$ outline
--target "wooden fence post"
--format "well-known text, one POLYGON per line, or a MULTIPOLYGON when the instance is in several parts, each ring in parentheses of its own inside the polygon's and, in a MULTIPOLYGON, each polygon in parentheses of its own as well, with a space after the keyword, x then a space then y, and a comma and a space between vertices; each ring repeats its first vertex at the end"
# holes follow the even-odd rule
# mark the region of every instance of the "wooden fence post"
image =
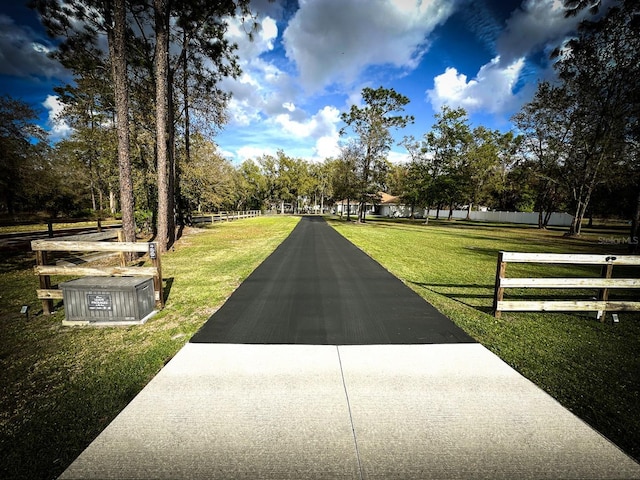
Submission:
MULTIPOLYGON (((44 289, 48 290, 51 289, 51 281, 49 275, 39 275, 39 281, 40 289, 44 289)), ((47 252, 43 251, 36 251, 36 261, 38 266, 43 266, 47 264, 47 252)), ((50 315, 53 311, 53 301, 49 299, 42 299, 43 314, 50 315)))
POLYGON ((501 285, 501 282, 505 275, 506 269, 506 264, 503 260, 504 252, 500 251, 498 255, 496 273, 494 294, 493 309, 495 318, 500 318, 501 314, 500 310, 498 308, 498 302, 502 301, 504 297, 504 289, 501 285))
POLYGON ((160 256, 158 252, 158 246, 157 242, 150 242, 149 245, 149 255, 152 262, 153 267, 155 267, 157 271, 157 275, 153 278, 154 286, 154 290, 159 293, 159 298, 157 300, 157 304, 159 304, 161 309, 164 308, 164 301, 162 273, 160 256))
MULTIPOLYGON (((616 259, 616 257, 607 257, 608 264, 602 266, 601 273, 602 278, 608 279, 612 278, 613 264, 611 261, 616 259)), ((602 301, 608 301, 609 295, 609 288, 604 288, 600 290, 598 298, 602 301)), ((598 312, 598 317, 601 322, 605 322, 606 314, 606 309, 598 312)))
MULTIPOLYGON (((124 268, 127 264, 127 257, 125 252, 120 252, 119 257, 120 255, 120 265, 124 268)), ((119 229, 118 232, 118 236, 117 238, 118 242, 123 242, 125 241, 125 237, 123 229, 119 229)))
MULTIPOLYGON (((151 243, 121 242, 80 241, 72 240, 33 240, 31 244, 32 250, 36 252, 36 261, 35 274, 39 276, 40 287, 37 291, 38 299, 42 300, 43 314, 49 315, 53 312, 53 299, 63 299, 62 289, 51 287, 50 275, 105 276, 153 276, 155 304, 157 308, 165 308, 161 263, 156 242, 151 243), (129 252, 148 253, 154 267, 127 266, 109 267, 61 266, 47 265, 49 258, 47 253, 52 251, 83 252, 93 251, 104 252, 129 252)), ((105 238, 113 238, 122 232, 111 231, 107 234, 90 234, 94 236, 99 235, 105 238)))

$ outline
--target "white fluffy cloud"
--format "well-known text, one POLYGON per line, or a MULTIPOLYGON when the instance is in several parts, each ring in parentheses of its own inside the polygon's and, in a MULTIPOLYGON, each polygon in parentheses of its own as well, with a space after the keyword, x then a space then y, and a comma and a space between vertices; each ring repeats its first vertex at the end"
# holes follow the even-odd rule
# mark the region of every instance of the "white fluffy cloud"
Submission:
POLYGON ((238 54, 243 73, 239 79, 225 78, 221 84, 222 88, 232 93, 232 98, 228 106, 228 111, 231 125, 242 126, 248 126, 267 117, 290 111, 290 105, 294 104, 297 88, 293 79, 275 65, 265 60, 260 56, 273 50, 278 34, 276 21, 270 17, 266 17, 259 21, 261 26, 254 40, 250 41, 242 25, 236 21, 231 22, 227 38, 238 44, 238 54))
POLYGON ((0 14, 0 74, 22 77, 39 76, 50 78, 54 77, 68 79, 70 75, 60 64, 47 56, 50 49, 32 30, 24 26, 18 26, 10 17, 0 14))
POLYGON ((292 119, 290 113, 276 115, 275 122, 282 126, 285 131, 299 138, 312 137, 317 138, 337 133, 337 124, 340 120, 340 113, 334 106, 326 106, 310 118, 303 121, 297 121, 292 119))
POLYGON ((326 0, 301 0, 299 9, 289 23, 283 37, 288 58, 295 62, 303 85, 310 90, 316 90, 337 81, 352 82, 366 67, 374 65, 389 65, 411 69, 415 68, 426 50, 425 38, 439 24, 445 21, 453 11, 457 2, 449 0, 422 1, 418 0, 376 0, 362 1, 326 0))
POLYGON ((68 136, 72 131, 72 129, 60 116, 64 108, 64 104, 60 102, 58 97, 54 95, 48 95, 42 105, 48 110, 48 123, 50 127, 50 135, 55 139, 59 139, 68 136))
POLYGON ((453 67, 447 68, 445 72, 434 79, 434 88, 426 92, 434 110, 439 110, 444 104, 453 107, 462 107, 469 111, 476 111, 481 110, 492 113, 502 112, 510 108, 516 100, 513 90, 524 65, 524 58, 520 58, 505 67, 500 66, 500 58, 496 57, 490 63, 483 65, 475 78, 467 81, 467 76, 459 72, 453 67))
POLYGON ((249 159, 255 159, 264 155, 271 155, 275 157, 276 153, 275 149, 269 147, 255 146, 247 145, 249 146, 244 146, 238 149, 235 156, 238 160, 243 161, 249 159))
POLYGON ((340 154, 339 137, 336 133, 336 135, 326 136, 321 137, 317 139, 314 152, 316 157, 321 160, 329 158, 337 158, 340 154))
MULTIPOLYGON (((463 107, 469 111, 483 111, 493 113, 504 112, 517 107, 531 91, 531 87, 515 94, 514 89, 521 75, 544 75, 549 73, 543 68, 537 71, 526 66, 527 57, 541 51, 547 52, 560 45, 576 28, 579 22, 586 18, 589 14, 587 10, 574 17, 565 18, 564 3, 560 0, 524 0, 520 8, 514 10, 505 23, 505 28, 497 39, 495 47, 498 55, 488 63, 482 66, 474 78, 468 80, 467 76, 461 73, 454 67, 450 67, 434 78, 434 87, 426 92, 434 109, 440 109, 442 105, 457 106, 463 107)), ((604 10, 612 0, 603 0, 604 10)))
POLYGON ((238 18, 233 18, 228 20, 229 26, 225 37, 239 45, 238 46, 237 54, 242 62, 246 62, 256 58, 262 53, 274 49, 274 40, 277 38, 278 32, 276 21, 272 18, 267 16, 259 21, 259 31, 250 39, 247 33, 248 26, 243 25, 238 18))
POLYGON ((315 140, 315 144, 314 153, 316 157, 324 158, 337 156, 339 153, 339 134, 337 126, 340 121, 340 113, 338 109, 332 106, 326 106, 309 118, 302 120, 296 120, 291 117, 295 114, 295 108, 287 113, 278 114, 274 119, 275 123, 281 127, 283 131, 290 134, 297 139, 302 139, 315 140))
POLYGON ((406 152, 401 152, 390 150, 386 158, 392 163, 395 164, 408 163, 411 159, 410 155, 406 152))
POLYGON ((529 55, 533 51, 558 46, 566 36, 575 30, 578 24, 590 14, 586 9, 576 16, 566 18, 563 2, 559 0, 525 0, 519 9, 515 10, 506 22, 506 27, 497 41, 497 48, 503 63, 508 64, 519 58, 529 55))
POLYGON ((254 42, 249 42, 241 24, 231 23, 228 38, 239 45, 238 53, 244 74, 238 79, 225 79, 222 86, 233 94, 228 110, 230 121, 228 136, 232 136, 233 127, 240 127, 244 133, 234 135, 236 158, 254 157, 265 150, 246 146, 259 144, 273 145, 279 148, 306 148, 305 158, 325 158, 339 155, 339 110, 329 102, 317 103, 318 98, 305 95, 310 91, 341 80, 351 84, 340 89, 353 89, 358 76, 369 66, 386 65, 409 69, 416 67, 427 48, 426 39, 430 32, 453 12, 458 0, 372 0, 368 1, 320 0, 301 0, 282 37, 282 44, 291 63, 271 61, 279 55, 275 49, 280 48, 277 22, 267 15, 260 20, 261 28, 254 42), (255 133, 246 129, 256 125, 255 133))

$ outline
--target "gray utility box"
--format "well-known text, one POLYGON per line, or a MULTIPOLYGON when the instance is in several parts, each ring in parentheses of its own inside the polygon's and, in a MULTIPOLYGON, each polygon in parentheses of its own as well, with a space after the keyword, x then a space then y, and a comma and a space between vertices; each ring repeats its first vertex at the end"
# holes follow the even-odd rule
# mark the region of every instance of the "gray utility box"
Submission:
POLYGON ((139 324, 143 323, 154 313, 155 301, 153 277, 85 277, 60 284, 63 294, 66 321, 62 323, 69 325, 88 324, 93 323, 103 325, 111 324, 124 325, 139 324))

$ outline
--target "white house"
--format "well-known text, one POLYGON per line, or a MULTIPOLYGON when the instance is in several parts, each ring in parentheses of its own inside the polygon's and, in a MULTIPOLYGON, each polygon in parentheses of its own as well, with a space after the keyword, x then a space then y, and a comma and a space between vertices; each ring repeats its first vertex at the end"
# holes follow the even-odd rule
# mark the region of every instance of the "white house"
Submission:
MULTIPOLYGON (((397 218, 409 218, 411 215, 411 206, 403 204, 398 196, 393 196, 382 191, 380 194, 381 199, 375 210, 375 213, 381 216, 397 218)), ((424 215, 424 209, 417 207, 414 210, 414 218, 422 218, 424 215)))

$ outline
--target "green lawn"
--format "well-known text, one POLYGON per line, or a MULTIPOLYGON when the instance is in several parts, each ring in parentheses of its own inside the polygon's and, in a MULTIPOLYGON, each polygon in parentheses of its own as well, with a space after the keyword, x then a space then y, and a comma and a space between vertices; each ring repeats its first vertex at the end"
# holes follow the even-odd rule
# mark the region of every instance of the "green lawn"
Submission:
MULTIPOLYGON (((640 458, 640 317, 635 314, 620 314, 620 324, 601 323, 586 314, 524 313, 503 313, 501 319, 492 318, 491 309, 498 250, 532 252, 577 253, 625 253, 624 245, 605 245, 601 238, 624 235, 623 231, 596 230, 586 233, 580 238, 565 238, 560 230, 541 231, 535 228, 516 226, 494 226, 460 222, 432 221, 426 226, 420 222, 375 220, 362 225, 334 220, 330 223, 343 235, 397 276, 476 339, 636 458, 640 458)), ((512 264, 506 269, 510 276, 562 275, 569 276, 598 272, 588 267, 571 268, 548 265, 524 265, 512 264)), ((510 295, 523 295, 532 291, 514 290, 510 295)), ((637 270, 623 272, 637 278, 640 274, 637 270)), ((541 292, 550 296, 558 292, 541 292)))
POLYGON ((33 313, 42 309, 36 297, 37 277, 33 274, 34 256, 0 252, 0 447, 0 478, 43 479, 56 478, 183 345, 251 272, 285 239, 299 219, 291 217, 272 218, 261 217, 216 225, 207 229, 193 230, 179 241, 175 249, 162 257, 165 284, 166 308, 142 326, 106 328, 71 328, 60 325, 65 313, 61 309, 49 318, 37 315, 25 320, 19 313, 21 305, 29 304, 33 313))
MULTIPOLYGON (((0 451, 2 455, 0 478, 56 478, 161 368, 265 257, 288 235, 299 219, 279 216, 242 220, 189 231, 162 259, 167 308, 142 326, 118 328, 62 328, 63 310, 49 318, 37 315, 25 320, 19 313, 21 304, 29 304, 33 313, 41 308, 35 296, 37 277, 33 274, 34 256, 0 251, 0 451)), ((629 452, 640 459, 640 319, 624 314, 617 325, 602 324, 587 316, 548 314, 506 314, 498 321, 490 315, 497 250, 553 252, 622 252, 622 247, 599 245, 601 236, 624 235, 619 231, 598 230, 579 239, 563 239, 561 231, 539 231, 530 227, 480 225, 461 222, 432 222, 427 226, 407 221, 374 221, 361 225, 332 220, 331 224, 481 342, 629 452)), ((554 274, 554 266, 541 268, 554 274)), ((519 273, 515 265, 510 273, 519 273)))

